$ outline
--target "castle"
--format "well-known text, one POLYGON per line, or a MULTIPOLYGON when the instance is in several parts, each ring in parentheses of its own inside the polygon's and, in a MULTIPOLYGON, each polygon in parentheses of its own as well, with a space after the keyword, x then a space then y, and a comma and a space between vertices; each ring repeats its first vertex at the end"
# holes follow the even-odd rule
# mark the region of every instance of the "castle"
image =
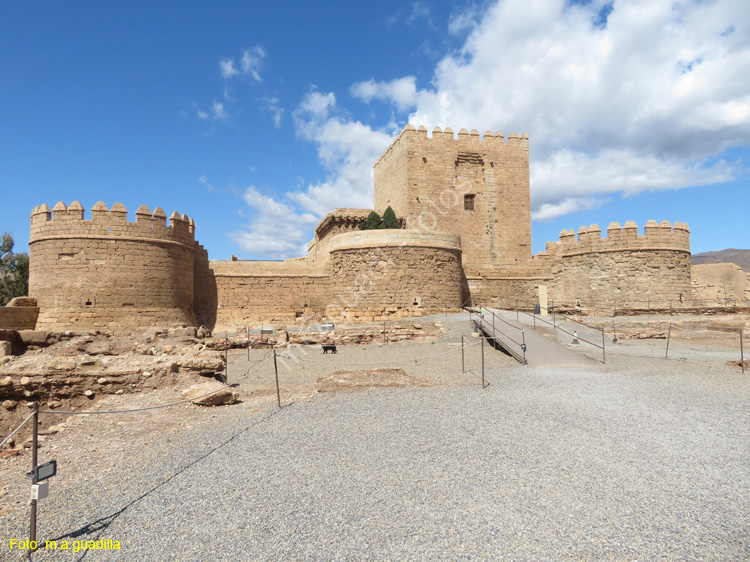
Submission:
POLYGON ((358 227, 372 209, 335 209, 318 224, 306 257, 279 261, 209 261, 208 252, 196 241, 194 220, 174 212, 168 219, 163 209, 141 206, 130 223, 123 205, 94 204, 88 220, 80 203, 35 206, 31 216, 29 296, 38 300, 37 329, 133 328, 178 323, 207 326, 220 332, 271 324, 304 325, 328 319, 345 323, 378 321, 458 308, 464 303, 495 305, 501 300, 537 301, 541 286, 555 302, 616 302, 623 307, 643 300, 674 301, 690 295, 690 235, 687 224, 649 221, 642 236, 633 222, 609 224, 606 239, 597 225, 562 232, 559 241, 547 243, 546 251, 532 256, 528 136, 486 132, 441 130, 407 125, 374 165, 375 210, 382 214, 389 205, 403 222, 404 229, 361 231, 358 227))

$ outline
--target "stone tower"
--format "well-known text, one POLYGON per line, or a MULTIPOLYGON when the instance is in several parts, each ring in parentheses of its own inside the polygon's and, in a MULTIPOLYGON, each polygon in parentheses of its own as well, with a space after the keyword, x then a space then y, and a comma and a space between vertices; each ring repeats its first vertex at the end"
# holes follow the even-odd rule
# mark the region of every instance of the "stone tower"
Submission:
POLYGON ((194 222, 186 216, 174 212, 167 223, 166 213, 159 207, 152 213, 144 204, 136 211, 136 222, 128 222, 126 208, 118 202, 109 209, 100 201, 91 210, 91 220, 84 220, 84 208, 76 201, 67 206, 60 201, 52 210, 45 204, 33 210, 31 217, 29 294, 37 299, 40 309, 37 329, 101 328, 114 329, 177 324, 195 325, 193 305, 195 244, 194 237, 194 222))
POLYGON ((507 144, 502 133, 485 132, 483 139, 475 129, 469 132, 462 128, 456 139, 452 130, 435 128, 429 138, 426 128, 408 125, 374 165, 375 209, 381 214, 390 205, 399 218, 405 218, 407 228, 448 232, 461 235, 463 265, 472 269, 482 269, 527 262, 531 257, 531 228, 528 136, 510 133, 507 144))

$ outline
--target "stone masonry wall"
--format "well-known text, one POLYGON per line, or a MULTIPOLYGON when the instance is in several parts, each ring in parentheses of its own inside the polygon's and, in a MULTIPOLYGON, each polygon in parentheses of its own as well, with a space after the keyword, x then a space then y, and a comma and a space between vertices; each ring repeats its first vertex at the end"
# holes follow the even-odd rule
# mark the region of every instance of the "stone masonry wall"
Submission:
POLYGON ((557 302, 573 303, 578 299, 584 304, 608 304, 615 303, 619 306, 646 306, 647 301, 664 303, 691 298, 690 233, 686 224, 678 222, 673 226, 666 220, 660 224, 650 220, 646 225, 643 235, 638 236, 638 226, 629 220, 622 229, 617 222, 609 224, 606 238, 601 238, 601 230, 595 225, 580 228, 577 241, 572 230, 561 233, 559 242, 547 244, 554 281, 550 289, 550 297, 557 302))
POLYGON ((399 217, 404 217, 408 228, 457 234, 462 237, 463 265, 467 267, 492 267, 499 264, 512 264, 531 259, 531 233, 528 136, 511 133, 506 144, 503 134, 486 132, 482 139, 476 129, 469 132, 462 128, 456 139, 452 130, 435 128, 429 138, 426 128, 407 125, 399 136, 375 164, 375 210, 382 213, 389 204, 399 217))
POLYGON ((177 323, 196 324, 193 310, 194 224, 187 216, 173 213, 168 227, 164 211, 158 207, 153 213, 143 205, 137 210, 135 223, 128 222, 126 208, 118 202, 109 210, 101 201, 93 207, 91 220, 84 220, 84 209, 77 201, 66 207, 61 201, 50 211, 46 204, 34 209, 31 219, 29 294, 36 298, 40 308, 37 329, 63 329, 96 328, 123 329, 177 323))
POLYGON ((412 230, 383 230, 347 233, 333 237, 330 246, 330 261, 331 287, 333 299, 328 309, 329 317, 369 322, 439 311, 460 306, 466 289, 460 262, 460 237, 446 233, 427 234, 412 230))

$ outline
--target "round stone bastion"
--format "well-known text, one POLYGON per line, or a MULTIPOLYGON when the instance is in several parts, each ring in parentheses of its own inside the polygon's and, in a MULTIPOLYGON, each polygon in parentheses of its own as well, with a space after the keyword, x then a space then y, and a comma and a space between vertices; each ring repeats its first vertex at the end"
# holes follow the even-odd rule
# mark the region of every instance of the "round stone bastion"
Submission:
MULTIPOLYGON (((349 316, 362 320, 384 316, 401 317, 459 307, 463 304, 464 284, 461 262, 461 238, 457 235, 441 232, 393 229, 347 232, 333 236, 329 243, 330 258, 329 265, 333 303, 349 316)), ((329 316, 336 313, 332 310, 328 310, 329 316)))

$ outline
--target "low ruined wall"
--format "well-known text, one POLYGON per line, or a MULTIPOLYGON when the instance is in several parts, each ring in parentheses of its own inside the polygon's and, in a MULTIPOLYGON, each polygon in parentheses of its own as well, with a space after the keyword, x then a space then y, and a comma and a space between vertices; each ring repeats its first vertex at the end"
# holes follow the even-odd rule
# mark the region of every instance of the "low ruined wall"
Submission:
POLYGON ((333 299, 328 307, 328 316, 343 321, 377 321, 387 318, 412 316, 459 307, 464 301, 465 286, 461 264, 461 242, 459 236, 446 233, 425 233, 413 230, 380 230, 345 233, 334 236, 330 242, 330 270, 333 299))
POLYGON ((553 279, 539 277, 485 276, 471 276, 467 275, 466 280, 471 299, 469 304, 496 307, 502 307, 512 308, 517 304, 526 306, 530 303, 538 303, 538 285, 549 286, 553 279))
POLYGON ((40 309, 37 328, 54 330, 89 328, 125 329, 177 323, 196 324, 193 310, 194 224, 187 216, 173 213, 168 227, 166 214, 158 207, 153 213, 143 205, 136 211, 136 223, 127 222, 127 211, 123 205, 115 204, 110 211, 102 202, 92 207, 92 220, 83 220, 84 208, 75 201, 68 207, 59 202, 52 211, 45 205, 34 209, 31 219, 29 294, 37 299, 40 309))
POLYGON ((263 325, 273 325, 299 326, 305 323, 319 323, 330 300, 328 271, 304 260, 277 261, 212 261, 209 265, 214 277, 217 299, 216 315, 213 329, 215 333, 240 332, 247 328, 255 329, 263 325))
POLYGON ((0 329, 27 330, 31 330, 35 329, 39 310, 34 299, 30 299, 26 297, 18 297, 13 299, 4 307, 0 307, 0 329))

